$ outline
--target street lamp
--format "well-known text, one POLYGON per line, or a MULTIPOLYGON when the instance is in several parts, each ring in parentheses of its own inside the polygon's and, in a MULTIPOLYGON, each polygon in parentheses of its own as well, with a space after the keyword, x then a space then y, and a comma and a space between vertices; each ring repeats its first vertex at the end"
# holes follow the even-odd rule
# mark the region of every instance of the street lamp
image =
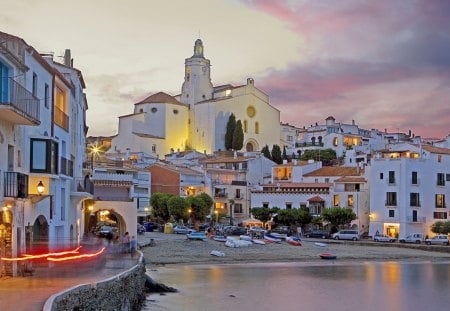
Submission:
POLYGON ((38 185, 37 186, 37 191, 39 195, 42 195, 44 193, 45 189, 45 187, 42 181, 39 181, 38 185))
POLYGON ((214 211, 216 219, 216 225, 218 222, 218 210, 216 210, 214 211))
POLYGON ((144 209, 146 216, 146 221, 148 221, 148 215, 149 209, 150 208, 146 207, 144 209))
POLYGON ((189 215, 188 224, 191 225, 191 216, 192 210, 190 207, 188 210, 189 215))

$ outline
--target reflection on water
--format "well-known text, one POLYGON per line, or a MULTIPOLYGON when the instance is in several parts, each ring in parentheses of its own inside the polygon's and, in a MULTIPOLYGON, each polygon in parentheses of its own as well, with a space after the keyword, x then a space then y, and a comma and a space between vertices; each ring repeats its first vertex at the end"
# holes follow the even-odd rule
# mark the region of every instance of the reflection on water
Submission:
POLYGON ((179 289, 179 293, 163 295, 150 295, 143 310, 193 310, 197 311, 204 310, 282 310, 334 310, 442 310, 442 306, 450 306, 450 263, 407 263, 387 262, 383 263, 339 264, 331 262, 324 265, 299 263, 250 264, 238 265, 184 266, 159 268, 155 271, 151 271, 150 275, 157 281, 179 289))

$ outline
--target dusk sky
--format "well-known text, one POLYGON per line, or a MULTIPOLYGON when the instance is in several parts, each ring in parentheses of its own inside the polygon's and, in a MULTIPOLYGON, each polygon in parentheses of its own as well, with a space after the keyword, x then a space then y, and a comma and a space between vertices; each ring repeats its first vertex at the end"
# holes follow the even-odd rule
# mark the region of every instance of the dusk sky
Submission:
POLYGON ((82 71, 87 85, 89 136, 117 134, 118 116, 132 113, 135 103, 146 96, 161 91, 174 95, 180 94, 184 75, 184 60, 193 54, 194 41, 200 37, 205 45, 205 57, 211 60, 211 76, 214 85, 228 84, 243 85, 248 77, 254 78, 255 85, 270 96, 270 103, 281 111, 281 121, 300 127, 318 123, 323 124, 328 116, 333 116, 337 122, 350 123, 354 120, 361 127, 367 129, 375 128, 392 132, 412 132, 423 137, 443 138, 450 134, 450 0, 379 0, 373 1, 339 0, 131 0, 80 0, 76 1, 58 0, 0 0, 0 31, 20 37, 41 52, 54 52, 56 61, 61 61, 65 49, 71 49, 75 67, 82 71))

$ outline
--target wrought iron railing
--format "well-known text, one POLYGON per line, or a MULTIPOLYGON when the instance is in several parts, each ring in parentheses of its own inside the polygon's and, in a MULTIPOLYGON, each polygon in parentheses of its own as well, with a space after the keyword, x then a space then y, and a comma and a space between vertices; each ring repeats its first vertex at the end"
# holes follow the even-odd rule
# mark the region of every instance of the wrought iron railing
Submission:
POLYGON ((59 108, 58 107, 54 107, 54 120, 55 124, 56 124, 67 131, 69 130, 69 116, 63 111, 59 108))
POLYGON ((13 107, 20 112, 30 118, 35 120, 36 122, 40 122, 40 104, 39 99, 35 97, 32 93, 11 78, 8 78, 8 93, 3 92, 0 96, 0 105, 8 105, 13 107))
POLYGON ((23 198, 28 198, 28 175, 22 173, 14 172, 4 172, 4 197, 23 198))

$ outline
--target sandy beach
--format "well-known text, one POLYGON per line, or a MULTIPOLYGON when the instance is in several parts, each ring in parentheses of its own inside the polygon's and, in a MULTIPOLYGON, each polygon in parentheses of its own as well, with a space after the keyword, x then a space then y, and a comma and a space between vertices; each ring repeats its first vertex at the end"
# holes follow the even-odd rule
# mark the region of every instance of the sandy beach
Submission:
POLYGON ((302 246, 293 246, 285 242, 273 244, 259 245, 254 244, 248 247, 234 248, 226 247, 224 242, 219 242, 209 239, 205 241, 188 240, 185 235, 164 234, 151 232, 146 234, 146 238, 154 240, 153 246, 148 246, 141 249, 144 254, 147 265, 154 266, 177 264, 222 264, 254 262, 308 262, 323 261, 318 255, 322 253, 331 253, 337 256, 338 261, 426 261, 437 262, 450 261, 450 246, 435 246, 389 243, 383 243, 368 241, 343 241, 312 239, 303 239, 302 246), (217 257, 210 254, 213 249, 224 253, 225 257, 217 257), (325 247, 317 246, 315 242, 326 243, 325 247))

